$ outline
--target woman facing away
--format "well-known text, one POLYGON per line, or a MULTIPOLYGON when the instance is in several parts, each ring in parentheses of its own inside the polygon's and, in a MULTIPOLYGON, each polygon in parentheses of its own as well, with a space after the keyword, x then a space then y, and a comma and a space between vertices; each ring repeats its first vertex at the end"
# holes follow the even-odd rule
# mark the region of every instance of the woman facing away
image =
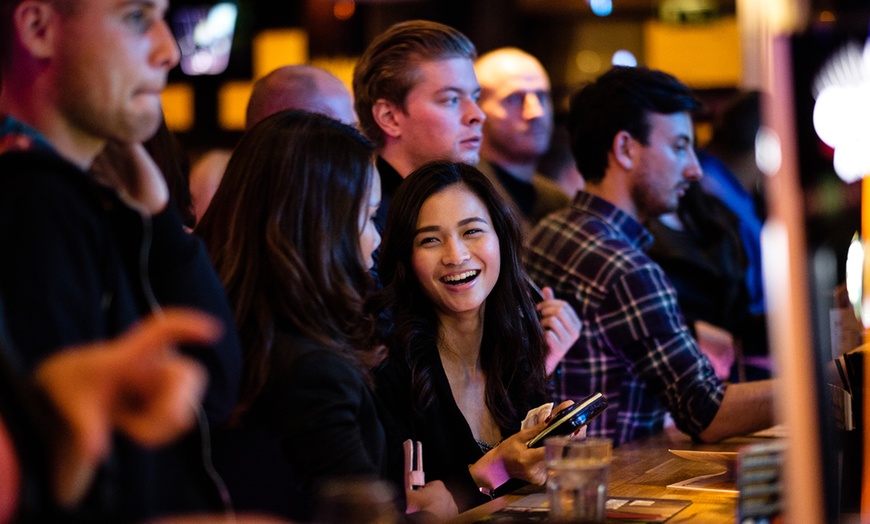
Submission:
MULTIPOLYGON (((525 444, 545 426, 544 422, 520 431, 521 422, 529 410, 545 402, 548 344, 538 313, 546 309, 559 309, 558 322, 572 323, 573 339, 562 341, 567 348, 576 340, 580 322, 566 304, 553 300, 550 290, 537 311, 521 260, 521 234, 518 222, 486 177, 475 168, 461 163, 435 162, 424 166, 404 180, 391 203, 378 267, 384 287, 378 298, 379 307, 393 311, 393 329, 390 335, 390 357, 377 373, 378 393, 404 427, 406 436, 422 442, 426 478, 443 480, 461 511, 488 500, 494 490, 506 491, 519 485, 510 478, 538 484, 544 483, 543 448, 529 449, 525 444)), ((552 322, 553 313, 542 315, 552 322)))
MULTIPOLYGON (((373 166, 373 146, 355 129, 321 115, 297 111, 274 114, 246 132, 232 156, 219 189, 195 231, 203 237, 233 307, 244 353, 245 371, 241 397, 230 428, 215 435, 215 464, 225 479, 237 509, 267 511, 297 520, 311 519, 318 488, 324 481, 356 477, 384 478, 401 467, 388 457, 388 450, 401 457, 401 443, 392 444, 382 421, 382 410, 371 389, 369 370, 381 353, 373 317, 363 309, 371 281, 372 254, 381 241, 372 219, 380 200, 380 180, 373 166)), ((457 512, 443 485, 434 483, 408 495, 408 510, 432 510, 440 519, 457 512)))

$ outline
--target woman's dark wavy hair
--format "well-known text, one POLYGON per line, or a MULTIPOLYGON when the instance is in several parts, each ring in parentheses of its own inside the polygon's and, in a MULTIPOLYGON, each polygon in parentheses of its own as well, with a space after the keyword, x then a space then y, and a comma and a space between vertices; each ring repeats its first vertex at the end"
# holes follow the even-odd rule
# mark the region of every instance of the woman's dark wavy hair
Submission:
POLYGON ((479 197, 487 207, 500 246, 501 268, 496 284, 486 301, 483 338, 480 353, 480 361, 487 378, 485 393, 487 407, 501 428, 511 428, 545 392, 545 360, 548 349, 522 264, 522 245, 519 221, 485 175, 470 165, 440 161, 426 164, 403 181, 391 202, 379 260, 379 273, 384 287, 378 296, 381 309, 389 308, 393 315, 393 327, 390 337, 392 356, 408 363, 412 371, 412 385, 418 408, 422 410, 434 402, 431 377, 422 363, 426 352, 435 351, 439 328, 434 306, 422 290, 411 264, 412 249, 418 217, 422 206, 429 197, 455 185, 461 185, 479 197))
POLYGON ((363 310, 371 278, 362 261, 359 240, 359 217, 366 200, 373 171, 373 146, 356 129, 322 115, 300 111, 283 111, 265 119, 245 133, 232 156, 216 194, 195 231, 202 236, 234 311, 244 353, 245 369, 241 395, 234 421, 248 409, 265 384, 276 324, 290 324, 301 333, 349 358, 365 371, 376 348, 374 319, 363 310))

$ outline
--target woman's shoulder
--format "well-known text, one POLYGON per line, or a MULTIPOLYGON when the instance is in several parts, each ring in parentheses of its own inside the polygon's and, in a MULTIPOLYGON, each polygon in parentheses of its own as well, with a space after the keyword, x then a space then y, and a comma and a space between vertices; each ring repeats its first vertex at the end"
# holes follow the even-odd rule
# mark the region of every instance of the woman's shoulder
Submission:
POLYGON ((361 370, 353 361, 352 357, 341 354, 338 349, 323 344, 301 334, 278 330, 272 345, 269 363, 269 370, 270 380, 286 380, 291 378, 304 383, 332 378, 355 383, 360 383, 364 382, 361 370))
POLYGON ((278 414, 293 413, 297 415, 309 409, 323 409, 327 405, 333 405, 333 409, 344 409, 355 411, 364 405, 371 405, 373 393, 368 380, 361 368, 329 347, 303 337, 276 336, 269 359, 266 382, 248 416, 249 421, 263 418, 272 419, 278 414))

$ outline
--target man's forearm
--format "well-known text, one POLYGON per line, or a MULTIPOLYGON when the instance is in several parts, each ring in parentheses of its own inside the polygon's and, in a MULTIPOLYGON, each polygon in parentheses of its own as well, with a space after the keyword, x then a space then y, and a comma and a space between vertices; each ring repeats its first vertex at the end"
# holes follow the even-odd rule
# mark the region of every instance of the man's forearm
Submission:
POLYGON ((774 421, 773 411, 775 380, 764 380, 751 382, 731 384, 727 386, 720 408, 710 425, 698 435, 703 442, 716 442, 731 436, 741 435, 764 429, 773 425, 774 421))

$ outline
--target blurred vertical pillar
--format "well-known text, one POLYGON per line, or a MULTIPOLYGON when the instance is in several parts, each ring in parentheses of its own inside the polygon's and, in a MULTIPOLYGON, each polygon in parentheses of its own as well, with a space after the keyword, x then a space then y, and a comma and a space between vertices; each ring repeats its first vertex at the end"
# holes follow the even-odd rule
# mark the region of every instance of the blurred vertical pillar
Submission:
POLYGON ((810 10, 808 0, 736 0, 736 14, 741 35, 740 40, 742 51, 742 89, 761 89, 770 84, 771 64, 771 44, 773 36, 787 34, 799 28, 806 26, 810 10))
POLYGON ((808 0, 737 0, 738 20, 746 33, 743 37, 744 53, 744 87, 759 87, 765 92, 776 95, 767 98, 762 108, 764 128, 768 138, 768 153, 780 157, 775 166, 768 166, 766 184, 768 216, 762 235, 763 262, 768 310, 770 345, 779 378, 776 394, 776 413, 778 421, 786 424, 790 430, 783 468, 784 503, 783 521, 788 523, 825 522, 825 499, 820 434, 818 430, 820 408, 815 385, 817 381, 809 296, 805 221, 797 151, 797 134, 795 126, 794 88, 790 36, 805 27, 809 18, 808 0))
MULTIPOLYGON (((868 457, 870 453, 870 432, 867 428, 867 422, 870 418, 870 391, 870 379, 870 359, 865 355, 864 361, 862 401, 863 409, 863 427, 858 428, 862 435, 862 467, 860 512, 861 522, 867 522, 870 518, 870 461, 868 457)), ((862 295, 866 297, 870 292, 868 281, 870 277, 870 258, 867 253, 867 249, 870 244, 870 179, 866 173, 862 181, 861 218, 861 236, 865 251, 864 259, 863 280, 864 281, 862 295)), ((864 344, 870 343, 870 332, 864 324, 864 344)), ((867 303, 862 298, 862 307, 867 303)), ((862 312, 862 322, 864 316, 862 312)))
POLYGON ((812 341, 813 337, 810 312, 805 225, 803 206, 804 198, 800 187, 795 123, 790 41, 786 34, 771 37, 769 65, 765 67, 764 91, 777 93, 775 100, 763 107, 763 122, 779 150, 782 165, 765 180, 769 216, 762 231, 762 249, 769 328, 770 346, 778 379, 775 401, 777 421, 789 428, 788 441, 783 468, 783 523, 824 523, 822 470, 819 432, 819 412, 812 341))
POLYGON ((763 7, 762 3, 757 0, 736 0, 736 14, 740 35, 740 41, 742 62, 741 89, 761 89, 763 82, 763 57, 767 50, 767 39, 764 34, 763 19, 762 13, 763 7))

